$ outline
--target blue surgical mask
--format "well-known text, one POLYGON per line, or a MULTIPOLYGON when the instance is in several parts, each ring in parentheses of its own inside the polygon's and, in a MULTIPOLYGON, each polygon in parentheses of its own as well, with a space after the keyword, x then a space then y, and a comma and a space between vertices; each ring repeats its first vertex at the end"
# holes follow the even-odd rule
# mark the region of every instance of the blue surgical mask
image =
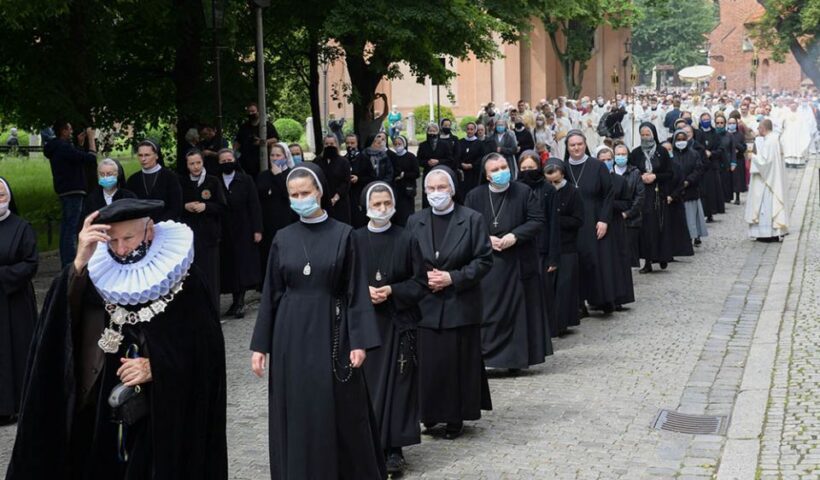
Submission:
POLYGON ((499 125, 495 127, 497 133, 502 133, 506 132, 507 127, 503 125, 499 125))
POLYGON ((756 117, 756 119, 759 123, 760 122, 764 119, 764 115, 760 114, 759 113, 756 117))
POLYGON ((302 163, 303 161, 303 156, 301 155, 293 155, 292 158, 294 163, 297 164, 302 163))
POLYGON ((628 157, 624 155, 616 155, 614 159, 615 164, 619 166, 620 167, 622 167, 626 165, 628 161, 628 157))
POLYGON ((320 207, 318 202, 315 196, 310 196, 303 199, 290 199, 290 208, 301 217, 309 217, 315 213, 320 207))
POLYGON ((707 130, 711 128, 712 124, 711 125, 711 120, 702 120, 701 119, 700 124, 701 129, 707 130))
POLYGON ((735 124, 728 124, 726 128, 728 132, 733 133, 735 133, 737 130, 737 125, 735 124))
POLYGON ((279 160, 275 160, 274 163, 278 168, 283 169, 287 166, 287 161, 286 159, 283 159, 279 160))
POLYGON ((508 170, 501 170, 495 172, 491 174, 491 180, 493 184, 500 186, 504 186, 510 183, 511 177, 511 172, 508 170))
POLYGON ((113 176, 98 177, 98 184, 104 189, 111 189, 117 185, 118 181, 117 177, 113 176))

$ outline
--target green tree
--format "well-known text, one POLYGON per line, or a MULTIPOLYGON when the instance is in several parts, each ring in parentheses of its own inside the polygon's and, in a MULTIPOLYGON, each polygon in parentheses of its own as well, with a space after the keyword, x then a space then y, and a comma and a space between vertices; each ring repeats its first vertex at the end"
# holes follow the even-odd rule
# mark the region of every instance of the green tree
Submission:
POLYGON ((636 5, 642 10, 642 16, 634 26, 632 32, 632 51, 638 70, 644 75, 649 75, 655 66, 661 64, 669 64, 674 66, 676 70, 692 65, 706 63, 705 47, 709 33, 717 26, 717 15, 716 4, 711 0, 693 0, 689 2, 683 2, 672 0, 637 0, 636 5))
POLYGON ((816 86, 820 87, 820 0, 757 0, 765 9, 765 13, 752 32, 757 47, 771 51, 773 59, 783 63, 787 52, 791 52, 801 67, 803 71, 813 82, 816 86))
POLYGON ((632 0, 582 0, 574 1, 552 0, 542 0, 539 9, 539 15, 550 38, 553 49, 562 67, 566 89, 570 98, 577 98, 581 91, 584 75, 594 47, 594 35, 597 29, 603 26, 609 26, 615 29, 630 27, 639 17, 639 12, 632 0))
POLYGON ((383 78, 395 79, 401 76, 398 64, 402 62, 407 64, 412 75, 421 81, 427 75, 444 84, 455 75, 441 63, 440 58, 465 59, 472 53, 480 61, 486 61, 499 56, 494 34, 506 42, 516 41, 527 28, 531 10, 528 0, 408 0, 397 2, 390 0, 371 0, 364 9, 360 0, 338 0, 324 24, 323 38, 337 42, 343 50, 351 85, 349 99, 353 105, 355 130, 361 137, 377 132, 391 104, 385 95, 376 95, 376 87, 383 78))

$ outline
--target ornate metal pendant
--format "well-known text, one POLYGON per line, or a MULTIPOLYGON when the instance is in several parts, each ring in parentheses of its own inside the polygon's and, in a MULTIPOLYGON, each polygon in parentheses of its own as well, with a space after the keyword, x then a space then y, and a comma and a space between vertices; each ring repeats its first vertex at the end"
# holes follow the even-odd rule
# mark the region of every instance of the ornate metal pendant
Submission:
POLYGON ((383 278, 381 273, 380 270, 377 269, 377 271, 375 275, 375 280, 377 281, 381 281, 382 279, 383 278))
POLYGON ((303 269, 303 275, 306 276, 310 276, 311 274, 311 267, 309 262, 307 262, 303 269))

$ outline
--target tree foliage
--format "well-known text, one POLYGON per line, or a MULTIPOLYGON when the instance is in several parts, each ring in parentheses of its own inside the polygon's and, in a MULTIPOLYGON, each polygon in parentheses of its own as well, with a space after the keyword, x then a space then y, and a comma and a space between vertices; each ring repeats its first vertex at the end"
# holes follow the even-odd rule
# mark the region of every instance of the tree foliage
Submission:
POLYGON ((647 76, 656 65, 665 64, 673 65, 676 70, 693 65, 706 63, 705 46, 708 40, 708 34, 717 26, 717 5, 711 0, 694 0, 687 2, 671 0, 637 0, 636 4, 642 11, 642 17, 634 26, 632 33, 632 48, 635 61, 640 72, 647 76))
POLYGON ((544 25, 563 70, 565 84, 569 97, 576 98, 580 94, 587 65, 592 56, 594 44, 594 35, 597 29, 603 26, 609 26, 615 29, 630 27, 641 15, 632 0, 584 0, 574 1, 552 0, 542 0, 539 6, 539 15, 544 25))
POLYGON ((757 0, 766 9, 764 14, 752 31, 755 43, 758 48, 766 49, 772 51, 772 58, 779 62, 784 62, 787 52, 792 53, 806 75, 813 81, 816 86, 820 87, 820 0, 757 0))

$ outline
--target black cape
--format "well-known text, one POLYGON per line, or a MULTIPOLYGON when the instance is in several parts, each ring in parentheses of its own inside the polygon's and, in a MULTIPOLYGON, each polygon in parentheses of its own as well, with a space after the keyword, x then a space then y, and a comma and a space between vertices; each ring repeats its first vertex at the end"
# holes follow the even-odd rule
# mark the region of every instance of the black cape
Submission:
MULTIPOLYGON (((79 379, 84 342, 79 334, 89 325, 76 325, 74 318, 82 318, 87 309, 102 309, 102 301, 88 280, 82 292, 82 307, 73 312, 69 304, 69 287, 88 275, 75 275, 73 265, 68 265, 53 282, 45 299, 28 362, 28 370, 15 443, 7 476, 7 480, 43 480, 77 478, 106 480, 113 479, 227 479, 225 360, 224 343, 217 313, 209 300, 208 288, 195 267, 191 268, 182 290, 164 311, 147 323, 125 327, 123 333, 143 336, 154 380, 146 386, 150 414, 135 426, 130 440, 133 448, 130 462, 125 466, 116 459, 116 428, 107 401, 111 387, 117 384, 116 369, 125 351, 125 341, 117 355, 105 355, 105 363, 89 397, 93 399, 88 416, 79 413, 79 379), (89 431, 93 440, 83 446, 71 441, 80 431, 89 431), (87 462, 75 455, 77 451, 87 452, 87 462)), ((86 348, 100 348, 92 344, 86 348)))
POLYGON ((383 455, 364 377, 359 369, 348 369, 351 349, 372 349, 380 346, 380 338, 362 262, 358 260, 359 253, 350 226, 330 218, 317 224, 295 223, 277 232, 271 248, 260 306, 251 344, 251 351, 269 354, 269 438, 271 479, 331 479, 346 478, 367 480, 386 477, 383 455))
POLYGON ((487 366, 497 368, 523 368, 544 362, 545 356, 552 353, 543 298, 539 259, 535 241, 536 237, 544 228, 542 206, 530 188, 521 182, 512 182, 506 191, 492 194, 487 184, 475 188, 467 195, 465 205, 482 214, 489 225, 489 234, 500 238, 511 232, 518 238, 516 244, 501 252, 493 250, 493 263, 489 272, 482 280, 483 313, 482 332, 482 352, 487 366))
POLYGON ((254 233, 263 233, 261 209, 254 180, 248 175, 236 170, 235 176, 229 187, 225 185, 224 176, 220 179, 225 187, 228 209, 223 219, 220 257, 221 271, 221 293, 238 293, 258 286, 262 280, 262 272, 260 266, 259 245, 254 242, 254 233))
POLYGON ((414 267, 412 250, 418 247, 412 237, 399 226, 393 225, 386 232, 372 233, 366 227, 356 230, 352 235, 361 259, 364 263, 369 285, 373 287, 391 286, 392 292, 387 301, 374 306, 382 346, 369 353, 363 367, 376 419, 379 425, 381 444, 384 449, 407 446, 420 443, 416 326, 420 318, 418 302, 424 294, 423 281, 424 274, 423 265, 414 267))
POLYGON ((18 414, 23 386, 26 364, 26 360, 37 320, 37 310, 32 280, 38 270, 38 255, 35 232, 29 223, 14 214, 10 214, 8 218, 0 222, 0 417, 18 414))

